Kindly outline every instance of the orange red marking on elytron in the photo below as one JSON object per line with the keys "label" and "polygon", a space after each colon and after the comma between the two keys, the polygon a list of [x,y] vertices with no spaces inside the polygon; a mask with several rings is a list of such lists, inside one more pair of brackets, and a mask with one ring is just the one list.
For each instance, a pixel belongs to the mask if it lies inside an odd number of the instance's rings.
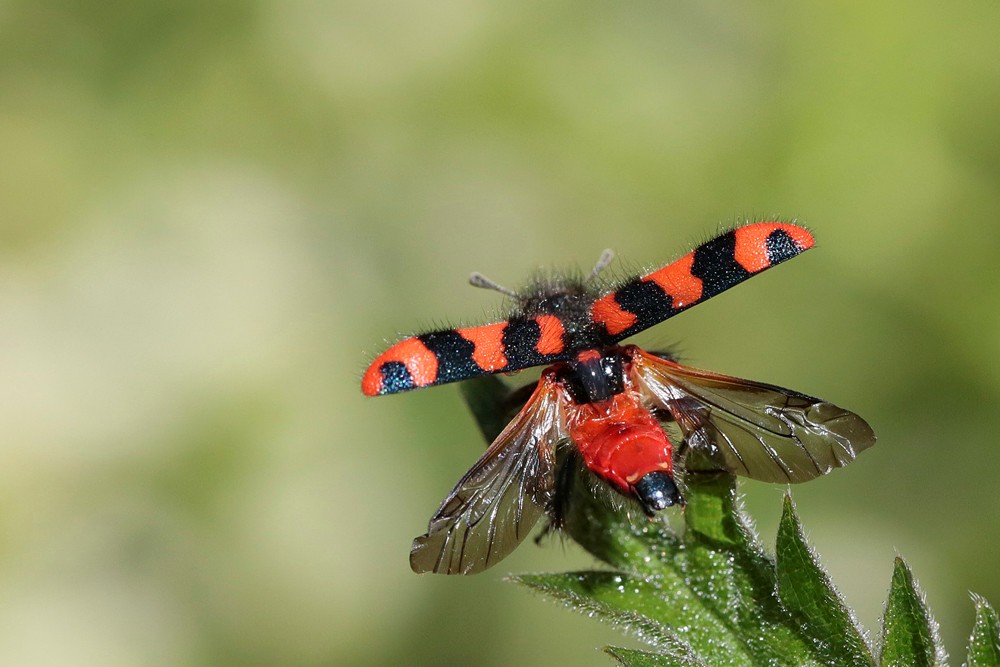
{"label": "orange red marking on elytron", "polygon": [[814,246],[814,238],[808,230],[791,224],[773,223],[759,223],[734,229],[736,241],[734,256],[737,262],[749,272],[754,273],[761,271],[771,266],[767,251],[767,237],[775,231],[780,230],[789,235],[802,251],[806,250]]}
{"label": "orange red marking on elytron", "polygon": [[380,394],[383,389],[381,369],[386,363],[393,362],[402,363],[413,379],[415,386],[420,387],[430,385],[436,380],[438,373],[438,358],[422,341],[415,337],[411,337],[399,342],[377,357],[366,372],[362,381],[362,389],[365,394],[371,396]]}
{"label": "orange red marking on elytron", "polygon": [[603,325],[610,334],[616,335],[628,329],[637,323],[638,315],[625,310],[616,302],[614,293],[612,292],[598,299],[591,308],[591,316],[594,322]]}
{"label": "orange red marking on elytron", "polygon": [[677,308],[685,307],[693,304],[701,298],[703,292],[702,281],[691,273],[695,255],[693,251],[665,267],[647,275],[644,279],[654,282],[658,285],[672,298],[673,306]]}
{"label": "orange red marking on elytron", "polygon": [[475,347],[472,356],[473,361],[486,373],[500,371],[507,366],[508,361],[504,353],[503,334],[508,325],[507,321],[492,324],[459,329],[456,330],[462,337],[473,343]]}
{"label": "orange red marking on elytron", "polygon": [[560,317],[553,315],[542,315],[533,319],[538,323],[541,332],[535,349],[541,354],[546,355],[553,355],[562,353],[564,349],[563,336],[565,332],[565,328]]}

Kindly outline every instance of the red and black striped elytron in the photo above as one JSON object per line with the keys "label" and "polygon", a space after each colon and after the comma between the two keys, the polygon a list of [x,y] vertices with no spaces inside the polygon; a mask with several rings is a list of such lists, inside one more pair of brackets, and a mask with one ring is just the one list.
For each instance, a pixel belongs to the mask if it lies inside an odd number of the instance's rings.
{"label": "red and black striped elytron", "polygon": [[[689,368],[621,341],[814,246],[812,234],[792,223],[762,222],[741,226],[712,239],[671,264],[602,292],[596,278],[612,257],[607,251],[588,278],[540,279],[516,294],[473,273],[472,284],[500,290],[516,301],[515,313],[505,321],[479,326],[436,331],[406,338],[379,355],[363,375],[362,391],[370,397],[549,364],[522,409],[450,493],[429,523],[428,532],[414,541],[410,559],[414,571],[471,574],[487,569],[512,551],[542,515],[557,507],[556,448],[572,445],[588,469],[617,492],[636,501],[647,515],[685,502],[675,479],[689,451],[698,451],[736,474],[768,482],[804,482],[851,462],[860,451],[874,445],[875,435],[863,418],[819,399],[778,387]],[[663,425],[668,420],[680,435],[673,443]]]}

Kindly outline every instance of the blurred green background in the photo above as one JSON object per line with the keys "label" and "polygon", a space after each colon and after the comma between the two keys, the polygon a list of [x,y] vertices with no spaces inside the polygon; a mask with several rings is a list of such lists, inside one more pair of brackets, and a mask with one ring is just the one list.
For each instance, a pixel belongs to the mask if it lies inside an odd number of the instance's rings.
{"label": "blurred green background", "polygon": [[[589,567],[593,561],[570,544],[525,545],[496,569],[474,578],[417,577],[407,567],[409,543],[483,445],[453,386],[378,400],[361,398],[357,381],[368,360],[401,333],[495,317],[499,299],[465,284],[471,270],[515,286],[536,266],[590,266],[604,247],[615,247],[626,268],[661,265],[734,220],[775,215],[802,220],[816,232],[819,248],[638,338],[647,345],[675,344],[690,364],[818,394],[869,418],[880,443],[848,469],[794,490],[800,513],[832,576],[869,630],[875,631],[896,553],[910,560],[958,663],[972,622],[971,589],[1000,604],[1000,315],[1000,6],[994,1],[842,3],[481,2],[156,0],[94,3],[9,1],[0,8],[0,664],[83,666],[461,664],[611,664],[594,647],[620,639],[616,633],[502,582],[504,573]],[[771,546],[783,488],[746,482],[747,502]]]}

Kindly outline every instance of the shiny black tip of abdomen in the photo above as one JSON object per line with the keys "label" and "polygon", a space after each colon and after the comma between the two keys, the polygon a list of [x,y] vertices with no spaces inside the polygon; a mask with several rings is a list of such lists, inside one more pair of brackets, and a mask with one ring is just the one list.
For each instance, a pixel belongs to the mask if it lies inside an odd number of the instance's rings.
{"label": "shiny black tip of abdomen", "polygon": [[656,471],[645,474],[634,486],[634,491],[645,513],[651,517],[658,511],[674,505],[686,505],[685,501],[678,488],[672,476],[667,471]]}

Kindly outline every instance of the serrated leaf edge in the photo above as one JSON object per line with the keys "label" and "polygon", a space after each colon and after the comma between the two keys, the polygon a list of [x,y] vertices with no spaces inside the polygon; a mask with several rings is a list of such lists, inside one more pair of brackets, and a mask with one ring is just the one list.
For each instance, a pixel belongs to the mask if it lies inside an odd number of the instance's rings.
{"label": "serrated leaf edge", "polygon": [[[1000,666],[1000,621],[995,610],[986,599],[975,593],[969,593],[975,607],[975,617],[972,630],[969,638],[967,660],[963,663],[963,667],[989,667]],[[992,643],[993,655],[993,663],[988,663],[973,660],[973,649],[981,639]],[[981,637],[981,633],[990,632],[992,627],[994,637]]]}
{"label": "serrated leaf edge", "polygon": [[[601,601],[578,595],[570,591],[545,584],[541,579],[552,575],[544,574],[511,575],[504,580],[524,586],[533,591],[547,596],[576,612],[590,617],[597,616],[605,620],[628,636],[633,637],[662,652],[676,655],[689,660],[697,660],[697,654],[689,644],[672,632],[664,632],[663,625],[660,621],[632,611],[623,611],[612,607]],[[628,574],[605,571],[600,573],[628,577]]]}
{"label": "serrated leaf edge", "polygon": [[780,546],[784,532],[786,517],[792,522],[792,533],[790,537],[805,553],[812,567],[824,586],[830,603],[835,605],[837,614],[846,619],[855,636],[860,642],[859,650],[864,652],[860,655],[851,656],[872,667],[876,664],[870,636],[860,623],[853,609],[848,605],[823,566],[817,553],[807,538],[790,493],[786,492],[776,534],[775,558],[776,594],[782,605],[792,616],[801,636],[809,642],[820,655],[826,655],[822,640],[806,630],[810,624],[809,620],[792,611],[780,584],[782,563]]}
{"label": "serrated leaf edge", "polygon": [[[659,663],[669,667],[676,665],[678,667],[710,667],[708,664],[696,658],[683,656],[671,653],[658,653],[612,646],[606,646],[602,650],[625,667],[629,667],[628,655],[654,659]],[[673,662],[666,662],[662,660],[664,658]]]}
{"label": "serrated leaf edge", "polygon": [[893,591],[896,585],[897,576],[901,576],[905,585],[918,603],[919,609],[923,614],[926,621],[930,639],[934,649],[934,667],[947,667],[947,653],[941,641],[939,631],[939,625],[933,616],[926,601],[926,597],[912,573],[908,565],[902,557],[897,555],[894,561],[894,566],[882,618],[882,632],[879,649],[878,663],[881,667],[885,667],[884,653],[887,630],[886,622],[888,613],[893,597]]}

